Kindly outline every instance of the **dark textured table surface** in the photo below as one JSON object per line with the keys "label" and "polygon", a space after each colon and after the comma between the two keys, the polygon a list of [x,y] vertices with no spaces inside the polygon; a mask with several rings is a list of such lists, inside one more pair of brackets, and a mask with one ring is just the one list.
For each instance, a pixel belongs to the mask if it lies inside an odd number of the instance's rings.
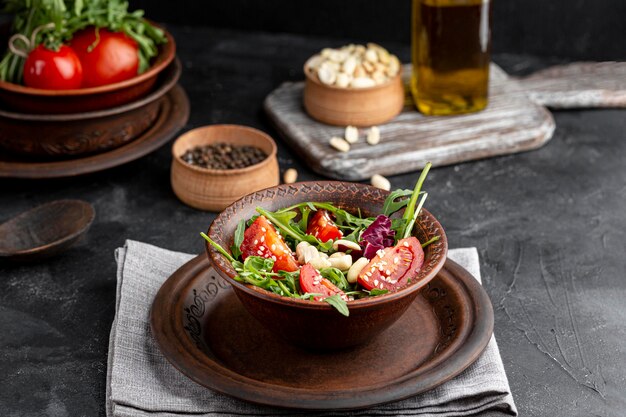
{"label": "dark textured table surface", "polygon": [[[542,150],[434,169],[428,179],[429,208],[445,226],[451,247],[475,246],[479,249],[484,285],[493,302],[496,320],[495,332],[516,403],[522,416],[624,416],[626,401],[626,109],[556,112],[556,135]],[[104,416],[107,346],[115,305],[115,264],[112,252],[127,239],[140,240],[174,250],[199,253],[203,246],[197,232],[205,230],[215,215],[191,209],[177,200],[169,186],[170,149],[169,145],[140,160],[118,168],[85,177],[51,181],[0,181],[0,222],[37,204],[60,198],[82,198],[94,204],[98,215],[85,241],[59,257],[36,265],[0,265],[0,414],[4,416]],[[190,97],[192,109],[188,128],[211,123],[234,123],[257,126],[278,138],[260,110],[263,98],[283,81],[300,79],[303,60],[327,44],[340,45],[346,41],[285,35],[173,27],[185,69],[182,82]],[[530,57],[503,55],[494,57],[508,72],[523,73],[547,65],[548,61]],[[280,168],[297,167],[303,180],[320,178],[304,166],[279,139]],[[390,178],[393,187],[412,187],[415,173]],[[386,45],[407,61],[409,45]]]}

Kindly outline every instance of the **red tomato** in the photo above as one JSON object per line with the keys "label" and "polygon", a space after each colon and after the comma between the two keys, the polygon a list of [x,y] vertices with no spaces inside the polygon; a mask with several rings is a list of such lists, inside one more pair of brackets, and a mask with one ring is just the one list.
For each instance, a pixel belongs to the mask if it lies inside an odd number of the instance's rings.
{"label": "red tomato", "polygon": [[244,232],[244,238],[240,248],[244,260],[249,256],[259,256],[274,259],[273,271],[277,272],[281,270],[292,272],[297,270],[299,266],[290,249],[285,243],[272,224],[263,216],[259,216]]}
{"label": "red tomato", "polygon": [[97,29],[90,27],[75,34],[70,44],[80,59],[84,70],[83,87],[94,87],[124,81],[137,75],[139,66],[138,45],[133,39],[120,32],[112,32],[103,28]]}
{"label": "red tomato", "polygon": [[405,239],[400,240],[396,246],[379,250],[376,256],[363,268],[358,277],[358,283],[366,289],[371,290],[375,288],[382,289],[386,289],[391,292],[396,290],[404,286],[408,283],[409,278],[415,278],[416,274],[420,269],[423,263],[424,257],[424,253],[420,243],[416,237],[410,237]]}
{"label": "red tomato", "polygon": [[26,86],[43,89],[56,90],[75,89],[80,88],[83,78],[83,72],[81,63],[72,48],[65,45],[61,46],[58,51],[51,50],[42,45],[39,45],[29,53],[24,65],[24,82]]}
{"label": "red tomato", "polygon": [[340,239],[344,235],[331,219],[329,212],[325,210],[318,209],[309,221],[307,229],[307,234],[314,236],[323,242],[330,240]]}
{"label": "red tomato", "polygon": [[346,302],[348,299],[344,292],[327,279],[321,276],[320,272],[308,263],[301,267],[299,280],[301,289],[305,293],[315,293],[323,295],[314,297],[314,300],[321,301],[325,298],[334,295],[339,294]]}

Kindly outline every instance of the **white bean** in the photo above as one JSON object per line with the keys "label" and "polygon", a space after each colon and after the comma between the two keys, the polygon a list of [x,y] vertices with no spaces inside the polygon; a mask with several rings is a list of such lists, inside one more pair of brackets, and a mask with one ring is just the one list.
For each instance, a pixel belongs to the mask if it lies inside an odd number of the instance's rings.
{"label": "white bean", "polygon": [[315,259],[319,258],[319,253],[317,249],[313,246],[309,246],[304,248],[304,263],[308,263]]}
{"label": "white bean", "polygon": [[304,241],[301,241],[296,247],[296,254],[298,258],[298,263],[302,264],[306,263],[304,262],[305,248],[311,246],[308,242]]}
{"label": "white bean", "polygon": [[283,176],[283,180],[285,184],[288,184],[295,183],[297,179],[298,175],[298,174],[297,170],[293,168],[288,168],[285,172]]}
{"label": "white bean", "polygon": [[352,264],[352,257],[349,255],[344,254],[343,256],[336,257],[332,257],[328,259],[332,267],[336,268],[342,271],[346,271],[349,270]]}
{"label": "white bean", "polygon": [[340,245],[345,247],[351,250],[361,250],[360,246],[356,243],[348,240],[340,239],[335,241],[334,240],[333,247],[334,250],[338,250]]}
{"label": "white bean", "polygon": [[321,257],[316,257],[318,258],[314,258],[309,261],[310,265],[319,270],[324,268],[328,268],[332,266],[332,265],[329,259],[325,259]]}
{"label": "white bean", "polygon": [[391,187],[391,185],[388,179],[378,174],[374,174],[371,179],[371,183],[374,187],[389,191]]}
{"label": "white bean", "polygon": [[330,146],[331,146],[335,149],[341,152],[348,152],[350,149],[350,144],[342,138],[338,137],[332,137],[329,142]]}
{"label": "white bean", "polygon": [[360,273],[363,269],[369,262],[368,258],[362,257],[357,260],[357,261],[353,263],[349,270],[347,275],[347,279],[349,283],[355,283]]}

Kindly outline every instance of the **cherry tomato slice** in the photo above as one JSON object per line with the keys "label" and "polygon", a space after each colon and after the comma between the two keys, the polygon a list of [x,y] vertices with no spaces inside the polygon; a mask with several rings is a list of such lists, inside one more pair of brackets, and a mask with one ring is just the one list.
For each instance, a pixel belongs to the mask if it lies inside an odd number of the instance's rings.
{"label": "cherry tomato slice", "polygon": [[376,256],[363,269],[360,273],[357,280],[359,284],[369,291],[375,288],[381,289],[385,289],[391,292],[395,291],[405,286],[410,278],[414,279],[417,273],[420,269],[424,260],[424,253],[420,243],[416,237],[410,237],[405,239],[401,239],[396,246],[379,250]]}
{"label": "cherry tomato slice", "polygon": [[51,50],[42,45],[39,45],[29,53],[24,65],[24,84],[29,87],[53,90],[58,90],[75,89],[80,88],[83,78],[83,71],[81,63],[72,48],[65,45],[61,46],[58,51]]}
{"label": "cherry tomato slice", "polygon": [[334,295],[339,294],[346,302],[348,299],[344,292],[327,279],[321,276],[320,272],[308,263],[301,267],[299,280],[300,282],[300,287],[304,293],[308,293],[323,294],[320,296],[315,296],[314,301],[321,301],[325,298]]}
{"label": "cherry tomato slice", "polygon": [[320,241],[325,242],[329,240],[334,240],[339,239],[344,236],[340,229],[336,226],[327,210],[318,209],[309,221],[307,229],[307,234],[311,235],[319,239]]}
{"label": "cherry tomato slice", "polygon": [[71,41],[71,45],[80,60],[84,70],[83,87],[94,87],[124,81],[137,75],[139,66],[138,44],[131,38],[121,32],[112,32],[103,28],[97,29],[90,27],[75,34]]}
{"label": "cherry tomato slice", "polygon": [[249,256],[257,256],[274,259],[273,271],[277,272],[281,270],[292,272],[297,270],[299,266],[290,249],[285,243],[272,224],[263,216],[260,216],[244,231],[244,238],[240,248],[244,260]]}

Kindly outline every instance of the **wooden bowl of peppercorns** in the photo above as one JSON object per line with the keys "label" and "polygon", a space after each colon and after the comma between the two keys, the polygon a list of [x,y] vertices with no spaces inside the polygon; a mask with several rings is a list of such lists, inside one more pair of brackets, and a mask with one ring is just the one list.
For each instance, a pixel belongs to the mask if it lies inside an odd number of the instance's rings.
{"label": "wooden bowl of peppercorns", "polygon": [[172,148],[171,186],[174,192],[181,201],[188,205],[201,210],[220,211],[242,197],[252,192],[279,184],[279,169],[276,154],[278,150],[273,139],[262,131],[249,127],[237,125],[212,125],[194,129],[185,133],[176,140]]}

